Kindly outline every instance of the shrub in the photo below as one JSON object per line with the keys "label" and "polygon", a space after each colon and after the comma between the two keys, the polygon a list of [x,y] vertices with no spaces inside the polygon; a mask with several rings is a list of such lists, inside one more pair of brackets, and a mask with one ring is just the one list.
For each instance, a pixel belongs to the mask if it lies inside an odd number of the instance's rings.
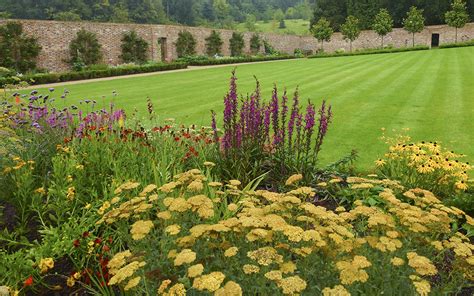
{"label": "shrub", "polygon": [[233,32],[230,41],[230,46],[231,56],[242,56],[243,54],[243,50],[245,45],[244,38],[242,34],[237,32]]}
{"label": "shrub", "polygon": [[213,65],[232,64],[239,63],[256,62],[277,60],[290,59],[296,58],[294,56],[284,55],[279,55],[277,56],[252,56],[254,57],[248,56],[234,57],[216,58],[216,59],[205,56],[198,56],[184,57],[177,60],[179,62],[183,62],[193,66]]}
{"label": "shrub", "polygon": [[[286,90],[280,100],[276,86],[274,88],[272,98],[268,104],[262,102],[258,80],[254,94],[242,100],[241,106],[238,105],[238,96],[235,72],[233,72],[230,84],[230,89],[224,100],[223,133],[220,147],[216,150],[220,151],[218,162],[221,170],[223,179],[236,177],[247,183],[268,171],[269,179],[274,180],[273,184],[280,182],[292,172],[299,172],[309,178],[316,165],[318,156],[332,118],[331,107],[323,103],[316,117],[316,110],[314,105],[309,103],[304,114],[301,110],[298,91],[296,89],[290,109]],[[217,132],[214,113],[212,125],[214,129],[216,140],[219,136]]]}
{"label": "shrub", "polygon": [[343,50],[339,51],[339,50],[333,53],[326,53],[322,52],[315,55],[309,56],[309,58],[318,58],[333,57],[350,56],[361,55],[378,54],[395,53],[413,51],[430,50],[430,46],[419,46],[412,47],[392,48],[388,47],[383,49],[365,49],[357,50],[353,52],[346,52]]}
{"label": "shrub", "polygon": [[12,73],[12,71],[10,69],[2,67],[0,67],[0,77],[10,76]]}
{"label": "shrub", "polygon": [[99,63],[102,58],[101,46],[97,38],[96,34],[85,30],[86,29],[82,29],[77,32],[75,39],[72,40],[69,46],[70,62],[71,66],[73,66],[77,69],[81,68],[82,65],[91,65]]}
{"label": "shrub", "polygon": [[439,47],[440,49],[447,48],[465,47],[474,46],[474,39],[472,40],[463,42],[451,43],[445,43],[440,45]]}
{"label": "shrub", "polygon": [[210,35],[210,36],[205,39],[206,41],[206,49],[207,55],[211,57],[214,56],[219,55],[221,54],[221,50],[223,43],[220,33],[214,30],[213,30]]}
{"label": "shrub", "polygon": [[261,40],[259,35],[257,34],[253,34],[250,40],[250,49],[252,54],[255,55],[259,53],[261,48]]}
{"label": "shrub", "polygon": [[196,41],[192,34],[190,32],[186,31],[181,31],[178,36],[178,38],[175,44],[178,56],[178,57],[191,56],[195,54]]}
{"label": "shrub", "polygon": [[41,47],[38,43],[36,38],[28,37],[23,31],[23,26],[19,23],[13,22],[9,22],[5,25],[0,27],[0,66],[13,69],[19,72],[23,72],[24,73],[36,69],[36,59],[41,51]]}
{"label": "shrub", "polygon": [[137,35],[136,31],[132,31],[127,33],[123,34],[122,39],[121,50],[122,52],[120,56],[121,60],[125,63],[131,63],[142,64],[146,62],[147,60],[148,47],[149,45],[144,39]]}

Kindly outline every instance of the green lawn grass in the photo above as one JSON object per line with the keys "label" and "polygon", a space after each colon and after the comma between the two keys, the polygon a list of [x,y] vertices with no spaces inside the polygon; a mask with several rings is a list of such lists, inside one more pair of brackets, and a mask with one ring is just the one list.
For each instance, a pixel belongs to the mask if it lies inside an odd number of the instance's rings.
{"label": "green lawn grass", "polygon": [[[285,19],[286,28],[282,29],[279,28],[279,21],[268,21],[270,22],[257,21],[255,24],[255,31],[259,32],[272,33],[282,34],[299,35],[310,35],[309,28],[310,23],[308,20],[298,19]],[[244,32],[248,31],[248,27],[247,29],[244,22],[237,25],[237,30]]]}
{"label": "green lawn grass", "polygon": [[[469,155],[467,160],[474,161],[474,47],[463,48],[362,56],[314,59],[306,59],[244,65],[237,66],[239,93],[246,94],[254,90],[253,74],[257,76],[262,85],[264,98],[269,100],[273,83],[277,84],[281,90],[285,87],[291,92],[299,85],[302,100],[310,99],[318,105],[324,98],[333,105],[335,117],[322,153],[323,163],[336,160],[356,148],[360,153],[359,166],[363,169],[369,168],[375,159],[384,153],[386,146],[379,140],[382,126],[388,130],[410,128],[410,134],[415,140],[440,141],[446,146]],[[210,125],[210,110],[214,109],[221,115],[224,95],[228,88],[228,82],[233,66],[176,73],[168,73],[145,77],[138,77],[66,86],[71,93],[66,101],[76,104],[81,99],[97,99],[100,105],[111,99],[112,91],[116,90],[119,95],[114,99],[117,106],[124,108],[130,113],[136,108],[140,114],[145,115],[147,97],[151,98],[159,115],[163,118],[172,117],[185,124]]]}

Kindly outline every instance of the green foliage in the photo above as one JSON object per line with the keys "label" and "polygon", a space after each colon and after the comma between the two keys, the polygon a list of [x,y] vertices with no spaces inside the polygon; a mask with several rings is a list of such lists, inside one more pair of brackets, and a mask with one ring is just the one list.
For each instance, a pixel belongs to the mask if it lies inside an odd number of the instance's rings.
{"label": "green foliage", "polygon": [[12,74],[12,71],[9,69],[4,67],[0,67],[0,77],[3,77],[8,76]]}
{"label": "green foliage", "polygon": [[0,66],[13,69],[19,72],[27,72],[36,69],[36,59],[41,50],[41,46],[38,43],[36,38],[30,37],[23,32],[23,26],[19,23],[13,22],[9,22],[5,25],[0,27]]}
{"label": "green foliage", "polygon": [[407,16],[403,21],[404,29],[409,32],[412,33],[413,37],[413,46],[415,46],[415,33],[419,33],[424,29],[425,25],[425,19],[423,15],[423,10],[418,8],[414,6],[413,5],[408,13],[407,11]]}
{"label": "green foliage", "polygon": [[309,58],[325,58],[332,57],[351,56],[366,55],[375,54],[379,54],[396,53],[413,51],[430,50],[430,46],[423,46],[419,45],[414,47],[390,48],[386,48],[364,49],[358,50],[351,52],[346,52],[324,53],[319,53],[315,55],[309,56]]}
{"label": "green foliage", "polygon": [[121,47],[122,53],[120,57],[124,63],[129,63],[142,64],[146,62],[148,57],[148,48],[149,44],[134,31],[123,34]]}
{"label": "green foliage", "polygon": [[321,18],[311,27],[311,31],[313,35],[317,40],[321,42],[321,49],[323,49],[323,47],[324,41],[328,42],[332,39],[331,38],[334,31],[331,27],[330,22],[325,18]]}
{"label": "green foliage", "polygon": [[359,21],[356,17],[352,16],[348,16],[345,23],[341,26],[341,33],[342,33],[345,40],[349,40],[350,42],[350,50],[352,53],[352,42],[358,38],[360,34],[361,30],[359,26]]}
{"label": "green foliage", "polygon": [[244,56],[234,57],[214,58],[210,58],[207,56],[194,56],[181,58],[176,61],[185,63],[192,66],[216,65],[246,63],[253,62],[269,61],[278,60],[292,59],[296,57],[288,55],[272,55],[270,56]]}
{"label": "green foliage", "polygon": [[71,66],[76,66],[82,64],[86,65],[90,65],[97,64],[102,59],[103,55],[101,50],[101,46],[99,42],[95,33],[84,30],[86,29],[82,29],[77,32],[76,36],[71,42],[69,46],[70,62]]}
{"label": "green foliage", "polygon": [[231,56],[235,57],[236,56],[241,56],[243,55],[243,51],[245,44],[244,38],[242,34],[241,33],[233,32],[230,41],[229,40],[230,44],[229,46],[230,48]]}
{"label": "green foliage", "polygon": [[474,46],[474,39],[472,40],[463,42],[449,43],[445,43],[440,45],[439,47],[440,49],[447,48],[465,47],[467,47]]}
{"label": "green foliage", "polygon": [[255,55],[259,53],[262,45],[261,42],[260,36],[257,34],[253,34],[250,40],[250,49],[252,54]]}
{"label": "green foliage", "polygon": [[220,55],[223,43],[220,33],[214,30],[213,30],[210,35],[205,39],[206,41],[206,52],[208,56],[211,56]]}
{"label": "green foliage", "polygon": [[256,29],[256,25],[255,25],[257,21],[256,17],[253,15],[247,15],[245,21],[245,28],[249,31],[255,31]]}
{"label": "green foliage", "polygon": [[155,63],[140,65],[123,65],[116,67],[110,67],[106,69],[98,70],[89,70],[90,67],[84,68],[80,71],[76,72],[56,73],[45,73],[26,75],[19,77],[0,77],[0,88],[10,84],[16,84],[22,81],[28,82],[33,85],[38,84],[43,84],[63,82],[90,79],[137,74],[141,73],[145,73],[165,71],[179,69],[185,69],[188,65],[185,63],[175,62],[177,63]]}
{"label": "green foliage", "polygon": [[59,21],[81,21],[81,16],[76,13],[72,11],[63,11],[65,12],[60,12],[54,15],[53,19]]}
{"label": "green foliage", "polygon": [[454,0],[451,6],[452,9],[445,14],[446,23],[450,26],[455,28],[456,30],[455,37],[455,41],[457,44],[457,39],[458,35],[457,33],[458,29],[464,27],[468,20],[469,20],[469,16],[467,12],[467,9],[466,4],[464,0]]}
{"label": "green foliage", "polygon": [[388,10],[384,9],[381,9],[377,15],[375,17],[374,21],[372,25],[372,29],[381,37],[382,47],[383,49],[384,45],[384,37],[389,33],[393,31],[393,19],[390,14]]}
{"label": "green foliage", "polygon": [[196,41],[192,34],[190,32],[186,31],[181,31],[178,36],[178,38],[175,44],[178,56],[178,57],[191,56],[195,54]]}

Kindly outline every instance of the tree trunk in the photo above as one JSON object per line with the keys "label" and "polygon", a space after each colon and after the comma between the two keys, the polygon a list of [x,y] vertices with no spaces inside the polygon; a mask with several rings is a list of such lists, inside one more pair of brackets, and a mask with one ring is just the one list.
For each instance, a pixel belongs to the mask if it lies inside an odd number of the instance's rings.
{"label": "tree trunk", "polygon": [[456,26],[455,31],[455,43],[457,43],[457,38],[458,32],[457,34],[458,29]]}
{"label": "tree trunk", "polygon": [[321,51],[324,51],[324,40],[322,40],[321,43]]}
{"label": "tree trunk", "polygon": [[415,33],[413,33],[413,37],[412,42],[413,47],[415,47]]}
{"label": "tree trunk", "polygon": [[383,50],[384,44],[384,37],[382,34],[381,38],[382,36],[381,40],[382,38],[382,46],[381,46]]}

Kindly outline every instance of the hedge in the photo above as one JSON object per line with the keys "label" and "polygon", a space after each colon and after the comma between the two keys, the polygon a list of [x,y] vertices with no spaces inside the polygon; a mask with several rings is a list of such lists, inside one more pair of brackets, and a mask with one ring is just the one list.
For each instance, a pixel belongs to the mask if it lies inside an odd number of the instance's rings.
{"label": "hedge", "polygon": [[290,59],[294,59],[298,57],[287,55],[279,55],[277,56],[261,56],[253,57],[249,56],[241,57],[219,58],[218,59],[210,58],[204,56],[192,57],[187,57],[179,59],[179,60],[188,64],[188,65],[195,66],[216,65],[231,64],[253,62],[257,62],[268,61]]}
{"label": "hedge", "polygon": [[152,64],[146,65],[111,68],[103,70],[87,70],[76,72],[54,73],[44,73],[29,75],[25,75],[20,77],[0,77],[0,87],[3,87],[8,84],[19,83],[18,78],[22,81],[25,81],[33,85],[54,83],[89,79],[109,77],[154,72],[164,71],[187,68],[187,63],[178,62],[177,63],[161,64]]}
{"label": "hedge", "polygon": [[441,49],[448,48],[465,47],[474,46],[474,38],[473,40],[467,41],[466,42],[450,43],[441,44],[439,47]]}
{"label": "hedge", "polygon": [[377,49],[370,49],[357,51],[353,52],[331,53],[322,53],[310,56],[307,58],[323,58],[330,57],[351,56],[375,54],[395,53],[413,51],[428,50],[431,48],[428,46],[416,46],[414,47],[393,48]]}

